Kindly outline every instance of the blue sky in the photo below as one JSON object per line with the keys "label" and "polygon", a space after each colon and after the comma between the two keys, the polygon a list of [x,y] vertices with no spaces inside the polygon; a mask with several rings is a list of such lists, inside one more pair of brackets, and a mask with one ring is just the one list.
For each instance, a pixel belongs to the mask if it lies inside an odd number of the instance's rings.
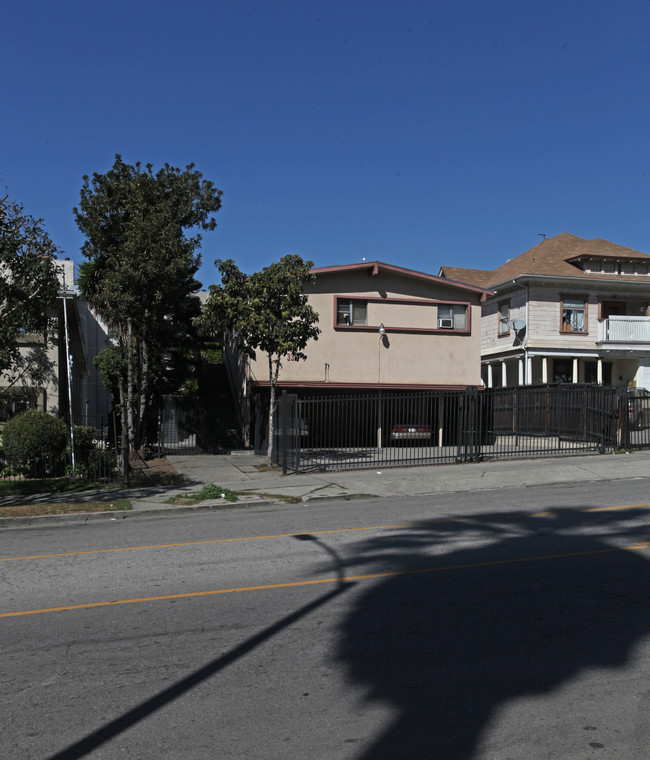
{"label": "blue sky", "polygon": [[82,238],[72,218],[84,175],[108,171],[117,152],[127,161],[182,166],[191,162],[224,193],[217,230],[204,236],[200,278],[206,286],[217,279],[214,258],[233,258],[245,272],[255,271],[287,253],[297,253],[321,266],[376,259],[435,274],[441,264],[492,269],[540,241],[539,233],[600,237],[650,253],[650,45],[650,3],[627,0],[619,4],[597,0],[492,1],[348,0],[193,0],[29,1],[4,4],[0,32],[0,63],[3,73],[0,125],[0,184],[34,216],[43,218],[47,231],[66,255],[80,262]]}

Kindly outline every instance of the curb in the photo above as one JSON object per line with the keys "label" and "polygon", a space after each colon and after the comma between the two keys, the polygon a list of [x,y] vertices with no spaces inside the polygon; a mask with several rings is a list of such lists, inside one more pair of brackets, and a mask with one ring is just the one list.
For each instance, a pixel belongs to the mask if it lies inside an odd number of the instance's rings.
{"label": "curb", "polygon": [[282,498],[270,499],[258,499],[244,502],[210,503],[201,503],[194,505],[112,511],[94,512],[85,513],[81,512],[50,515],[41,515],[29,517],[10,517],[0,518],[0,529],[36,527],[47,527],[64,524],[81,524],[98,521],[115,521],[138,517],[160,517],[168,515],[177,515],[200,512],[213,512],[281,504],[285,506],[299,506],[306,505],[310,502],[346,501],[384,498],[375,494],[349,494],[336,496],[305,496],[301,501],[294,504],[287,504]]}
{"label": "curb", "polygon": [[52,515],[41,515],[29,517],[10,517],[0,518],[0,528],[49,527],[54,524],[80,524],[97,521],[111,521],[122,520],[135,517],[174,515],[192,512],[211,511],[221,511],[229,509],[263,505],[280,502],[268,500],[258,500],[244,503],[212,504],[200,504],[188,506],[174,506],[166,508],[137,509],[114,511],[65,513]]}

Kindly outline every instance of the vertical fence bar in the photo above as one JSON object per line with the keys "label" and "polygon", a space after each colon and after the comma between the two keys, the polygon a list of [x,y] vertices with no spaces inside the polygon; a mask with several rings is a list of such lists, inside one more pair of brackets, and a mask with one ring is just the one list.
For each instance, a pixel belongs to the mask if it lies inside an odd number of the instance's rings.
{"label": "vertical fence bar", "polygon": [[[279,433],[280,441],[281,460],[282,468],[282,473],[285,477],[287,474],[287,434],[288,430],[287,399],[287,393],[284,389],[278,401],[277,409],[279,409],[280,414],[276,416],[276,425],[273,426],[275,432]],[[278,430],[277,423],[277,417],[279,416],[280,425]]]}

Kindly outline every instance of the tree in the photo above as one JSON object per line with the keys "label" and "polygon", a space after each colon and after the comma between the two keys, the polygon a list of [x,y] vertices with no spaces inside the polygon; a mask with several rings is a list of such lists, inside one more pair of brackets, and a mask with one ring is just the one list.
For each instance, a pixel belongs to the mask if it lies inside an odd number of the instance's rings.
{"label": "tree", "polygon": [[215,264],[221,275],[221,285],[212,285],[204,310],[204,320],[215,328],[226,328],[237,336],[239,348],[248,356],[255,357],[257,349],[267,354],[270,389],[267,457],[270,463],[273,455],[274,421],[277,401],[276,388],[283,358],[290,354],[294,360],[306,360],[305,348],[310,339],[316,340],[320,330],[317,326],[318,315],[308,303],[308,297],[303,291],[304,285],[316,279],[310,272],[313,262],[304,260],[298,255],[288,255],[251,276],[244,275],[232,260],[217,260]]}
{"label": "tree", "polygon": [[51,371],[51,362],[47,359],[45,343],[28,351],[21,349],[21,341],[24,335],[36,333],[45,336],[52,319],[50,309],[55,307],[60,288],[55,259],[58,250],[41,226],[42,220],[35,220],[24,212],[22,205],[13,201],[5,194],[0,200],[0,374],[6,374],[10,388],[18,385],[40,385]]}
{"label": "tree", "polygon": [[81,250],[87,260],[80,266],[78,284],[83,297],[106,323],[114,344],[98,356],[98,363],[104,382],[114,388],[119,400],[122,422],[131,455],[139,451],[146,441],[146,428],[151,408],[156,397],[171,389],[169,379],[188,355],[187,344],[193,329],[193,321],[200,313],[200,301],[196,294],[202,284],[193,278],[200,265],[200,234],[187,235],[187,231],[212,230],[217,226],[213,214],[220,209],[222,193],[189,164],[184,171],[166,164],[154,174],[152,165],[129,165],[117,154],[114,165],[107,173],[84,177],[79,207],[74,209],[77,225],[87,239]]}

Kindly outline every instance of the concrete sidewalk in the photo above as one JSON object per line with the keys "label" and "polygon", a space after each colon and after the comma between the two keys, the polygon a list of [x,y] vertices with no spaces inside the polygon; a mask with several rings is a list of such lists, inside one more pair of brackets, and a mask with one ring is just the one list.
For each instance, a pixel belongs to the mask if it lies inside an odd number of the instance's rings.
{"label": "concrete sidewalk", "polygon": [[187,477],[189,482],[198,484],[215,483],[235,491],[245,491],[258,496],[269,493],[298,498],[302,501],[326,498],[395,497],[487,489],[650,477],[650,450],[631,453],[513,460],[488,461],[473,463],[343,471],[282,476],[278,471],[259,471],[266,458],[245,452],[228,456],[168,457],[178,471]]}
{"label": "concrete sidewalk", "polygon": [[[292,475],[282,476],[279,470],[267,470],[265,457],[248,452],[234,452],[229,455],[168,456],[169,461],[188,481],[183,487],[127,488],[69,494],[43,494],[36,497],[12,497],[0,499],[0,504],[102,499],[130,498],[133,505],[133,511],[62,515],[27,518],[1,518],[0,525],[5,527],[56,522],[81,522],[91,519],[114,519],[146,514],[154,515],[184,511],[242,507],[272,503],[289,499],[296,503],[330,499],[379,498],[402,497],[464,491],[638,478],[650,477],[650,450],[635,453],[544,458],[399,468],[392,468]],[[214,499],[186,507],[166,503],[171,496],[199,491],[203,485],[212,483],[240,493],[240,499],[236,504]]]}

